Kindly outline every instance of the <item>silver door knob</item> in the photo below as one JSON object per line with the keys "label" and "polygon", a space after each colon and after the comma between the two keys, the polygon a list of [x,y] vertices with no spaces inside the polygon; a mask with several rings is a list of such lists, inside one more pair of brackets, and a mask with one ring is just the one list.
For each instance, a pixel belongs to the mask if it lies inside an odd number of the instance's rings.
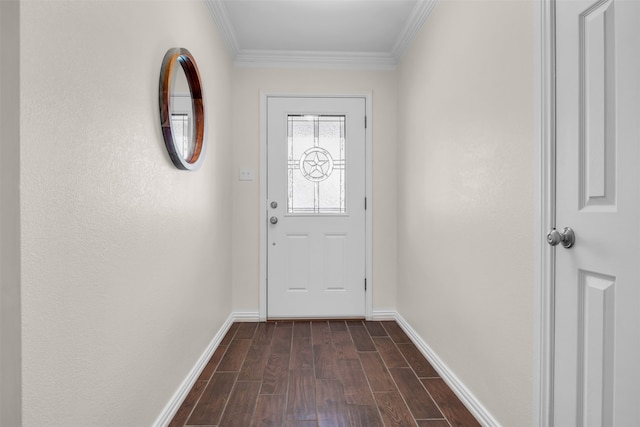
{"label": "silver door knob", "polygon": [[555,246],[561,243],[563,247],[569,249],[574,245],[575,241],[575,234],[573,230],[569,227],[565,227],[561,232],[555,229],[548,233],[547,237],[547,241],[551,246]]}
{"label": "silver door knob", "polygon": [[274,216],[273,215],[270,219],[270,223],[273,224],[277,224],[278,220],[278,218]]}

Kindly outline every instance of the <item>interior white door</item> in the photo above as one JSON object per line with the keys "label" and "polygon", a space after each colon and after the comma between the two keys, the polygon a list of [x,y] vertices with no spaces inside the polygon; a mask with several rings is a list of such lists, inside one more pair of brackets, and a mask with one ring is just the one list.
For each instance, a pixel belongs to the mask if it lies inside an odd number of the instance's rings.
{"label": "interior white door", "polygon": [[267,219],[267,317],[272,318],[305,318],[360,317],[365,316],[365,184],[366,180],[365,109],[365,98],[311,98],[267,97]]}
{"label": "interior white door", "polygon": [[556,246],[554,392],[554,426],[640,426],[640,59],[640,0],[558,0],[556,4],[557,138],[556,226],[559,230],[570,226],[575,232],[575,246],[569,249]]}

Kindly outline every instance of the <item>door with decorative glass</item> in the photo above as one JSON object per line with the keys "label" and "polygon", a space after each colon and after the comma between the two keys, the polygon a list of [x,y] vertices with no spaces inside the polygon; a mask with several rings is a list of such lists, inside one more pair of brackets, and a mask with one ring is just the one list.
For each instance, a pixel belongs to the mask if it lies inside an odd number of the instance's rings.
{"label": "door with decorative glass", "polygon": [[272,318],[306,318],[361,317],[365,315],[365,156],[365,98],[267,97],[267,229],[267,317]]}

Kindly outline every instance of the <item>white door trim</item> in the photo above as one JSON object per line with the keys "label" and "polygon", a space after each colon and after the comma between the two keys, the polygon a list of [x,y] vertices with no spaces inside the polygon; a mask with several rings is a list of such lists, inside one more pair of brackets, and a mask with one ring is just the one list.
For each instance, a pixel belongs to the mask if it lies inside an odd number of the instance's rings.
{"label": "white door trim", "polygon": [[536,290],[535,305],[534,380],[533,425],[544,427],[553,427],[554,339],[555,320],[554,313],[555,260],[550,246],[546,243],[545,236],[555,225],[556,200],[555,196],[556,178],[555,145],[556,128],[555,71],[555,0],[541,0],[538,7],[536,20],[537,30],[537,77],[537,122],[539,131],[538,140],[539,144],[536,148],[536,170],[538,175],[536,196],[539,216],[536,222]]}
{"label": "white door trim", "polygon": [[372,314],[373,277],[372,272],[372,212],[373,208],[372,185],[372,93],[326,94],[291,93],[282,92],[260,91],[260,98],[260,205],[260,252],[259,317],[260,321],[267,321],[267,204],[267,101],[268,97],[343,98],[364,98],[367,121],[367,126],[365,130],[366,146],[366,155],[365,162],[366,174],[365,191],[367,202],[365,236],[367,290],[365,294],[365,316],[367,320],[371,320]]}

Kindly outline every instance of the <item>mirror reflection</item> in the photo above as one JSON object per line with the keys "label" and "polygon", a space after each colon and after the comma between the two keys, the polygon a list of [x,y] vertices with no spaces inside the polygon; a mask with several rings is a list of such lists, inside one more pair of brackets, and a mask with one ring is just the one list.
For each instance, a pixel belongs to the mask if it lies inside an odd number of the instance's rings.
{"label": "mirror reflection", "polygon": [[186,75],[182,66],[176,66],[175,71],[171,85],[171,126],[176,152],[184,160],[189,161],[194,154],[195,142],[193,130],[193,108],[191,95]]}

